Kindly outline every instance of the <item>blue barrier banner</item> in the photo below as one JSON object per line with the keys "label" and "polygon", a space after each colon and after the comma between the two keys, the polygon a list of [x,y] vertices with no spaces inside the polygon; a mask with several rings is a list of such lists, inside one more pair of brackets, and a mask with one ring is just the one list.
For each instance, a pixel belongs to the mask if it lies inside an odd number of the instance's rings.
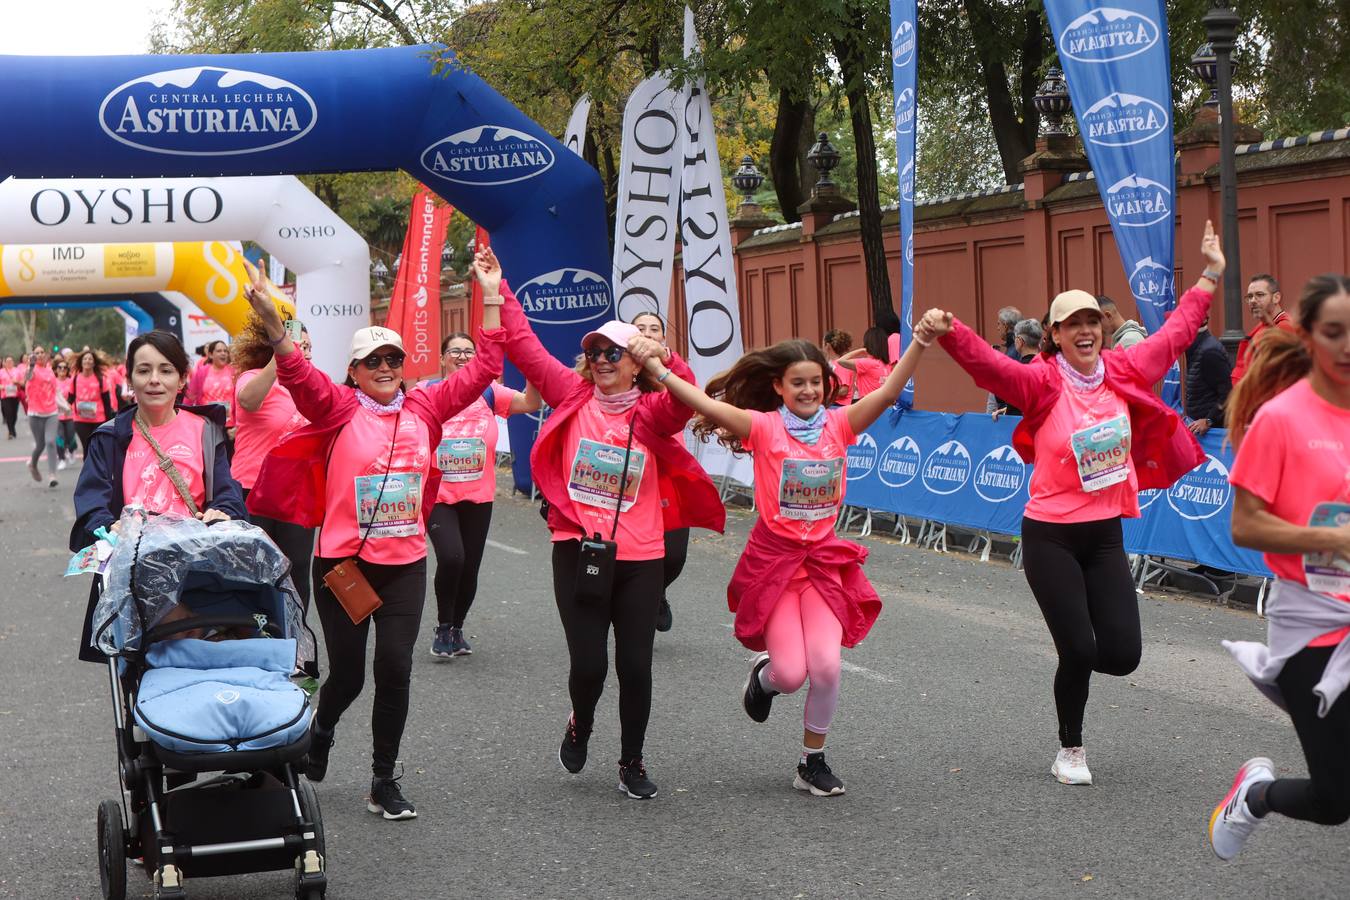
{"label": "blue barrier banner", "polygon": [[[845,502],[850,505],[1006,535],[1019,535],[1032,468],[1015,453],[1010,440],[1020,418],[1004,417],[995,422],[982,413],[960,415],[892,409],[849,447]],[[1146,491],[1140,494],[1141,518],[1124,521],[1126,551],[1192,561],[1223,570],[1270,577],[1259,553],[1234,546],[1230,537],[1233,494],[1229,481],[1233,450],[1224,447],[1225,431],[1213,429],[1200,439],[1208,459],[1166,491]]]}
{"label": "blue barrier banner", "polygon": [[[1166,313],[1174,307],[1175,173],[1167,19],[1163,0],[1111,0],[1108,6],[1097,0],[1060,0],[1045,5],[1082,138],[1143,325],[1151,335],[1161,327]],[[1179,371],[1175,365],[1164,380],[1163,400],[1179,408]]]}
{"label": "blue barrier banner", "polygon": [[[914,273],[913,235],[917,113],[917,0],[890,0],[890,22],[893,35],[892,43],[894,122],[899,180],[899,222],[901,246],[901,308],[899,316],[901,329],[901,353],[907,347],[912,336]],[[913,406],[914,387],[912,379],[905,387],[897,405],[908,408]]]}

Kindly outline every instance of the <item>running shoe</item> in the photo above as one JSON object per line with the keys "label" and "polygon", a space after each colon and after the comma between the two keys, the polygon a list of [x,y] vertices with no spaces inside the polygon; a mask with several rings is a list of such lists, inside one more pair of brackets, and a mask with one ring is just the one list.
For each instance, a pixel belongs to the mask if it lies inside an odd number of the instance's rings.
{"label": "running shoe", "polygon": [[433,657],[440,659],[449,659],[454,655],[451,640],[451,625],[441,624],[436,626],[430,652]]}
{"label": "running shoe", "polygon": [[38,468],[36,464],[29,462],[28,465],[28,470],[31,476],[34,481],[41,482],[41,476]]}
{"label": "running shoe", "polygon": [[68,466],[68,461],[63,457],[58,460],[57,471],[61,471],[66,469]]}
{"label": "running shoe", "polygon": [[658,616],[656,622],[656,630],[659,632],[669,632],[673,626],[673,612],[667,599],[663,597],[658,612]]}
{"label": "running shoe", "polygon": [[569,773],[576,774],[582,770],[586,762],[590,729],[582,729],[577,726],[573,713],[569,718],[559,750],[558,757],[561,764]]}
{"label": "running shoe", "polygon": [[400,820],[416,818],[417,814],[414,805],[403,796],[397,778],[376,778],[372,780],[367,806],[369,812],[382,815],[386,820]]}
{"label": "running shoe", "polygon": [[764,689],[759,680],[760,671],[769,663],[769,654],[760,652],[754,659],[743,693],[742,701],[744,710],[753,721],[764,723],[770,715],[772,699],[774,694]]}
{"label": "running shoe", "polygon": [[1230,860],[1237,856],[1253,832],[1263,824],[1264,819],[1252,815],[1246,804],[1247,793],[1254,784],[1275,779],[1274,764],[1270,759],[1262,757],[1251,758],[1239,768],[1229,792],[1214,810],[1210,818],[1209,829],[1210,842],[1216,855],[1223,860]]}
{"label": "running shoe", "polygon": [[845,793],[844,784],[831,770],[825,760],[823,751],[808,754],[804,763],[799,763],[793,785],[796,790],[808,792],[815,796],[822,797],[841,795]]}
{"label": "running shoe", "polygon": [[631,761],[619,763],[619,778],[618,789],[632,799],[649,799],[655,796],[657,792],[657,787],[648,776],[642,758],[638,758]]}
{"label": "running shoe", "polygon": [[449,631],[449,635],[451,652],[453,656],[466,656],[472,654],[472,648],[464,637],[462,627],[452,627]]}
{"label": "running shoe", "polygon": [[326,775],[331,750],[335,743],[335,735],[333,731],[325,731],[320,728],[316,715],[311,730],[311,740],[305,772],[306,777],[312,782],[321,782]]}
{"label": "running shoe", "polygon": [[1058,752],[1050,772],[1060,783],[1070,785],[1092,785],[1092,775],[1087,765],[1084,747],[1062,748]]}
{"label": "running shoe", "polygon": [[58,479],[53,474],[48,483],[48,488],[56,488],[58,485]]}

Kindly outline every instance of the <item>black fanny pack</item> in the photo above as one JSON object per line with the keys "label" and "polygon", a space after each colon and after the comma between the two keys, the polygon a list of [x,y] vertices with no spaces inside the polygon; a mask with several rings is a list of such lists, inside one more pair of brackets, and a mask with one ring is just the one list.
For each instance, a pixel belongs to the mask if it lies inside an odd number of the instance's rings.
{"label": "black fanny pack", "polygon": [[630,418],[629,434],[624,456],[614,520],[609,541],[604,539],[599,531],[581,541],[574,593],[578,601],[587,605],[607,605],[611,597],[617,558],[617,527],[628,480],[628,470],[633,439],[633,426]]}

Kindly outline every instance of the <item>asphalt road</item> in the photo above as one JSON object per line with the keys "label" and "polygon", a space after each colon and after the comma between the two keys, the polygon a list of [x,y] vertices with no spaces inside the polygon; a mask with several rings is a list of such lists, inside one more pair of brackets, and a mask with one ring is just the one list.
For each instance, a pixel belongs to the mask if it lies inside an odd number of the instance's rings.
{"label": "asphalt road", "polygon": [[[1305,771],[1291,726],[1244,679],[1219,646],[1220,638],[1258,638],[1265,630],[1253,615],[1174,598],[1142,598],[1146,650],[1141,668],[1128,678],[1095,678],[1085,731],[1094,787],[1062,787],[1047,772],[1056,750],[1050,641],[1021,574],[1002,564],[912,549],[871,537],[868,570],[887,606],[870,637],[845,655],[844,685],[828,758],[847,785],[846,796],[818,800],[790,788],[800,739],[802,696],[779,697],[768,724],[754,725],[739,708],[739,693],[751,654],[734,641],[723,591],[752,518],[734,512],[726,537],[695,532],[686,573],[673,590],[675,629],[657,638],[654,703],[646,757],[661,794],[649,803],[629,800],[616,791],[617,709],[612,671],[586,769],[575,777],[562,771],[555,754],[568,709],[564,642],[551,597],[547,532],[529,503],[500,494],[480,594],[467,627],[474,656],[438,663],[427,655],[435,614],[430,600],[415,664],[412,709],[402,749],[405,790],[421,813],[413,822],[387,822],[364,811],[369,774],[369,688],[341,723],[328,779],[316,788],[325,814],[331,898],[460,897],[1245,897],[1345,897],[1348,832],[1281,820],[1262,832],[1234,865],[1217,862],[1206,843],[1206,819],[1241,761],[1260,752],[1296,774]],[[18,457],[27,441],[0,444],[0,814],[0,898],[99,897],[94,825],[97,802],[117,794],[105,671],[73,659],[87,588],[83,578],[63,579],[74,472],[64,472],[57,490],[31,482]],[[188,882],[193,898],[290,897],[293,883],[285,873]],[[149,896],[149,882],[133,867],[131,896]]]}

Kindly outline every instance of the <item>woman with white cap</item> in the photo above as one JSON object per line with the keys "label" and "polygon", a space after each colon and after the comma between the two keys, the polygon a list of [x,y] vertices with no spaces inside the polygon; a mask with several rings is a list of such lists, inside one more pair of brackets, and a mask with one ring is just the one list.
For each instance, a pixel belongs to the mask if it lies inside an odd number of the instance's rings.
{"label": "woman with white cap", "polygon": [[485,300],[478,354],[470,363],[435,386],[409,393],[402,391],[403,343],[398,333],[384,327],[366,327],[353,333],[345,384],[337,385],[309,362],[292,341],[260,276],[245,292],[275,352],[277,377],[309,424],[287,436],[264,460],[247,501],[248,512],[307,527],[321,527],[313,564],[314,604],[322,623],[328,655],[328,675],[321,688],[306,774],[315,782],[325,777],[336,724],[363,688],[369,622],[375,622],[372,782],[366,808],[389,819],[414,818],[417,810],[401,793],[394,771],[408,710],[412,659],[426,593],[426,525],[442,476],[433,459],[443,423],[480,397],[493,378],[501,374],[505,332],[500,329],[499,300],[491,290]]}
{"label": "woman with white cap", "polygon": [[685,361],[631,324],[610,320],[584,336],[575,370],[554,359],[533,333],[516,298],[501,281],[500,266],[489,247],[474,259],[487,295],[503,294],[502,320],[508,334],[510,358],[553,410],[543,425],[530,453],[532,478],[548,504],[547,519],[553,542],[552,562],[555,600],[567,639],[570,663],[568,685],[572,709],[559,751],[560,764],[574,775],[584,768],[594,715],[608,672],[608,633],[613,627],[621,729],[619,789],[635,800],[652,798],[658,790],[646,772],[643,751],[651,703],[653,646],[664,577],[664,531],[692,526],[722,531],[726,512],[710,479],[684,446],[681,434],[693,411],[660,387],[657,377],[641,368],[645,359],[655,356],[686,380],[693,377]]}
{"label": "woman with white cap", "polygon": [[1143,644],[1136,595],[1123,544],[1121,518],[1140,516],[1139,490],[1166,488],[1205,460],[1204,452],[1176,414],[1153,394],[1152,387],[1192,342],[1207,313],[1226,260],[1209,222],[1200,248],[1207,267],[1159,332],[1126,350],[1103,350],[1102,314],[1094,296],[1078,289],[1061,293],[1053,300],[1049,316],[1051,349],[1025,365],[1009,358],[949,313],[933,308],[921,320],[980,387],[1009,400],[1024,412],[1012,441],[1023,461],[1034,464],[1021,534],[1025,575],[1051,633],[1059,658],[1053,686],[1061,746],[1050,772],[1063,784],[1092,784],[1081,737],[1091,672],[1123,676],[1137,668]]}

